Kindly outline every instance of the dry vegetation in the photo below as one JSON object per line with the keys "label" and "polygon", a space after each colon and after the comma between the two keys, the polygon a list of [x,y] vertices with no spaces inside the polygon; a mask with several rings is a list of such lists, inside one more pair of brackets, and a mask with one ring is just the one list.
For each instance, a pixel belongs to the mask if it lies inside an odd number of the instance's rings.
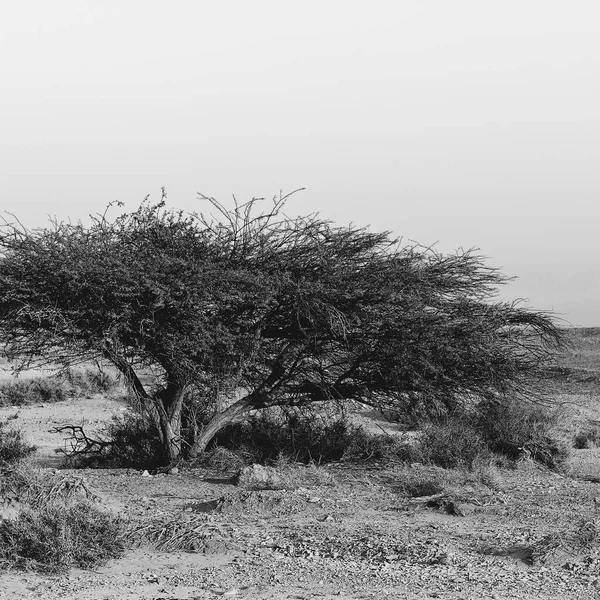
{"label": "dry vegetation", "polygon": [[[223,432],[215,447],[196,462],[152,468],[151,447],[143,464],[137,435],[125,436],[131,417],[104,415],[93,436],[107,440],[126,436],[108,454],[93,456],[94,467],[54,469],[35,467],[38,455],[30,448],[50,425],[34,420],[37,405],[28,404],[38,389],[60,389],[59,397],[34,396],[34,403],[54,402],[54,415],[61,415],[87,427],[100,398],[112,392],[116,414],[123,405],[122,392],[109,385],[94,385],[92,372],[50,384],[6,381],[0,387],[5,423],[0,427],[1,487],[5,518],[0,522],[0,586],[6,597],[79,598],[179,599],[226,597],[263,598],[594,598],[600,588],[600,451],[597,446],[600,424],[600,330],[571,330],[572,348],[564,351],[559,364],[544,380],[551,404],[525,407],[512,405],[420,423],[419,432],[406,432],[397,424],[374,421],[368,412],[351,414],[333,423],[315,412],[302,417],[290,412],[259,416]],[[88,421],[76,421],[75,407],[79,406]],[[72,574],[49,578],[46,572]]]}

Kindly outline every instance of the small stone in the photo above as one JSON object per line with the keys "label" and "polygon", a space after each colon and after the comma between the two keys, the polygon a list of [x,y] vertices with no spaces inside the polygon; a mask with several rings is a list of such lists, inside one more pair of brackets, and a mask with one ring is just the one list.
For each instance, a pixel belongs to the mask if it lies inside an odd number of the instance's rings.
{"label": "small stone", "polygon": [[276,469],[257,464],[253,464],[242,469],[235,478],[235,481],[238,486],[256,490],[269,490],[280,489],[284,486],[281,478]]}
{"label": "small stone", "polygon": [[175,475],[179,473],[179,469],[177,467],[173,467],[169,469],[168,472],[169,475]]}
{"label": "small stone", "polygon": [[144,470],[141,475],[143,477],[149,477],[151,476],[147,470]]}

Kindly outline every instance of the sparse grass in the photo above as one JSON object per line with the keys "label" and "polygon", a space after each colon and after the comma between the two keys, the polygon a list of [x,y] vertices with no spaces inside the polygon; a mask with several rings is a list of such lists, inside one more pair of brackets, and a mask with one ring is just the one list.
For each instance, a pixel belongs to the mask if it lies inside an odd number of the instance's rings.
{"label": "sparse grass", "polygon": [[481,436],[492,451],[516,460],[525,449],[530,453],[532,459],[552,469],[559,470],[565,467],[569,457],[567,445],[558,437],[557,430],[561,416],[559,411],[546,406],[509,400],[501,403],[486,403],[479,407],[479,417],[476,426]]}
{"label": "sparse grass", "polygon": [[118,377],[112,372],[97,368],[89,368],[82,369],[68,369],[61,374],[36,377],[25,379],[16,379],[0,382],[0,406],[21,406],[31,404],[38,404],[59,402],[78,395],[84,395],[88,396],[95,393],[107,393],[117,389],[120,385]]}

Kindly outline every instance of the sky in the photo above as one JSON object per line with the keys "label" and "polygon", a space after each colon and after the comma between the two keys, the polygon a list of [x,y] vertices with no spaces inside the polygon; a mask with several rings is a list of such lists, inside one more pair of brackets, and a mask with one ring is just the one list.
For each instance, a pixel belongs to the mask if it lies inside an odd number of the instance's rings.
{"label": "sky", "polygon": [[49,216],[82,221],[118,199],[131,211],[148,195],[159,200],[161,187],[166,187],[169,206],[195,212],[208,209],[197,193],[218,198],[224,204],[306,188],[289,199],[287,213],[316,213],[341,225],[367,226],[447,252],[477,247],[490,265],[518,278],[500,290],[501,299],[523,298],[531,308],[553,311],[572,326],[600,326],[600,6],[595,1],[517,0],[424,0],[364,1],[201,0],[22,0],[0,6],[0,212],[14,213],[28,227],[44,226]]}

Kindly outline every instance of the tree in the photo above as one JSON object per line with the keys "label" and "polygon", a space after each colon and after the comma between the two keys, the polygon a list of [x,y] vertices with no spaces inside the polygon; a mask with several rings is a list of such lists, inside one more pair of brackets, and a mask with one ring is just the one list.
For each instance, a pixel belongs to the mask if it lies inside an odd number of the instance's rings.
{"label": "tree", "polygon": [[109,219],[108,212],[92,218],[90,226],[53,221],[49,228],[30,230],[8,220],[0,230],[0,330],[6,353],[20,368],[53,363],[66,366],[90,360],[107,359],[121,371],[142,403],[151,408],[169,459],[200,453],[221,428],[251,411],[274,406],[302,406],[316,402],[344,402],[352,398],[373,406],[402,409],[420,401],[430,407],[448,407],[468,396],[486,398],[512,393],[529,396],[535,392],[530,379],[563,342],[563,335],[550,315],[496,300],[496,288],[508,279],[471,250],[443,256],[430,248],[400,245],[388,232],[376,233],[355,226],[339,227],[314,215],[290,219],[281,212],[288,197],[275,198],[271,209],[257,215],[258,199],[228,209],[214,199],[206,199],[217,212],[217,219],[201,214],[186,215],[166,208],[164,196],[156,205],[146,200],[137,211]]}

